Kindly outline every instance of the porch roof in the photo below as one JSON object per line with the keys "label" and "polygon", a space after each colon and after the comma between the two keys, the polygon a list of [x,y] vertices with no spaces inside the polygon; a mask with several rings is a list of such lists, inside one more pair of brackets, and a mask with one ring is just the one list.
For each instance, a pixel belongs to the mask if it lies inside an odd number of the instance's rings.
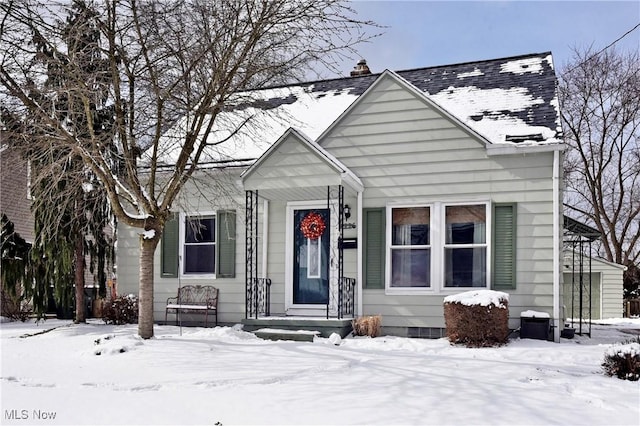
{"label": "porch roof", "polygon": [[343,185],[348,193],[354,194],[362,191],[364,187],[361,180],[345,165],[319,145],[297,129],[289,128],[254,164],[242,173],[241,178],[244,190],[258,190],[260,195],[268,199],[285,200],[314,200],[327,198],[327,186]]}

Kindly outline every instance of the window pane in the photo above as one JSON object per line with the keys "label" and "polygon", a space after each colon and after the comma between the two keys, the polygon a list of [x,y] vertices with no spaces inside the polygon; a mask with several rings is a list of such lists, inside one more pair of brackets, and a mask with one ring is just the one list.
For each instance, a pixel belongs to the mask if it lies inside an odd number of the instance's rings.
{"label": "window pane", "polygon": [[429,239],[430,211],[429,207],[416,207],[412,208],[396,208],[392,209],[392,245],[430,245]]}
{"label": "window pane", "polygon": [[478,247],[474,248],[445,248],[445,287],[486,287],[486,247]]}
{"label": "window pane", "polygon": [[215,242],[215,218],[211,217],[207,218],[188,218],[185,222],[185,242],[188,243],[211,242]]}
{"label": "window pane", "polygon": [[446,206],[446,244],[482,244],[486,243],[486,205],[471,205],[467,206]]}
{"label": "window pane", "polygon": [[392,257],[392,268],[391,287],[430,287],[430,249],[392,249],[391,253]]}
{"label": "window pane", "polygon": [[202,245],[185,245],[185,256],[184,273],[215,273],[215,245],[211,244],[204,244]]}

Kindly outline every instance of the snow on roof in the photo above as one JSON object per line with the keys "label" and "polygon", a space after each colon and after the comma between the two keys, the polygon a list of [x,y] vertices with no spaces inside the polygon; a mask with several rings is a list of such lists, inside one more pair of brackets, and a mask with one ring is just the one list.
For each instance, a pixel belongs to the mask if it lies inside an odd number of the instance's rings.
{"label": "snow on roof", "polygon": [[505,302],[509,302],[509,296],[507,293],[491,290],[474,290],[448,296],[444,298],[444,303],[459,303],[468,306],[488,306],[491,304],[500,308],[506,308]]}
{"label": "snow on roof", "polygon": [[[515,57],[400,71],[396,73],[462,122],[493,144],[530,146],[562,143],[556,87],[556,79],[550,52]],[[338,118],[381,74],[361,76],[319,81],[280,87],[268,88],[240,93],[218,116],[216,125],[207,142],[212,144],[201,162],[209,162],[256,159],[270,147],[289,127],[295,127],[314,140]],[[163,145],[166,149],[161,156],[169,165],[175,161],[186,127],[187,117],[165,135]],[[228,129],[234,129],[246,121],[242,128],[233,134]],[[223,144],[214,144],[229,138]]]}

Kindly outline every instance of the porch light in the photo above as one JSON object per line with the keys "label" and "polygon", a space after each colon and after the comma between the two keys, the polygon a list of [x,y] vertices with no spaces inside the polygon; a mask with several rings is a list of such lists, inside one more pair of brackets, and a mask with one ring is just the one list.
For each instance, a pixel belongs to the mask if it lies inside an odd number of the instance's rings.
{"label": "porch light", "polygon": [[345,204],[343,208],[343,212],[345,220],[347,220],[351,217],[351,213],[350,208],[348,204]]}

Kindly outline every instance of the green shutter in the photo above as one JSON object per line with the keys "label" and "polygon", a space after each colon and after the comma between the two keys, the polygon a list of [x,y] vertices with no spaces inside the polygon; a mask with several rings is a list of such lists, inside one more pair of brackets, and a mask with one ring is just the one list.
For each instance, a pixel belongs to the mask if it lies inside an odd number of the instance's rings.
{"label": "green shutter", "polygon": [[493,209],[493,268],[492,287],[497,290],[510,289],[516,289],[516,214],[517,216],[516,203],[512,204],[494,204]]}
{"label": "green shutter", "polygon": [[364,288],[373,289],[383,289],[385,286],[385,224],[386,212],[384,208],[367,208],[363,209],[364,231]]}
{"label": "green shutter", "polygon": [[217,261],[216,276],[220,278],[231,278],[235,277],[236,256],[236,215],[235,211],[217,211],[217,230],[216,253]]}
{"label": "green shutter", "polygon": [[161,276],[167,278],[176,278],[178,275],[179,253],[179,225],[178,214],[173,213],[167,221],[162,234],[161,247]]}

